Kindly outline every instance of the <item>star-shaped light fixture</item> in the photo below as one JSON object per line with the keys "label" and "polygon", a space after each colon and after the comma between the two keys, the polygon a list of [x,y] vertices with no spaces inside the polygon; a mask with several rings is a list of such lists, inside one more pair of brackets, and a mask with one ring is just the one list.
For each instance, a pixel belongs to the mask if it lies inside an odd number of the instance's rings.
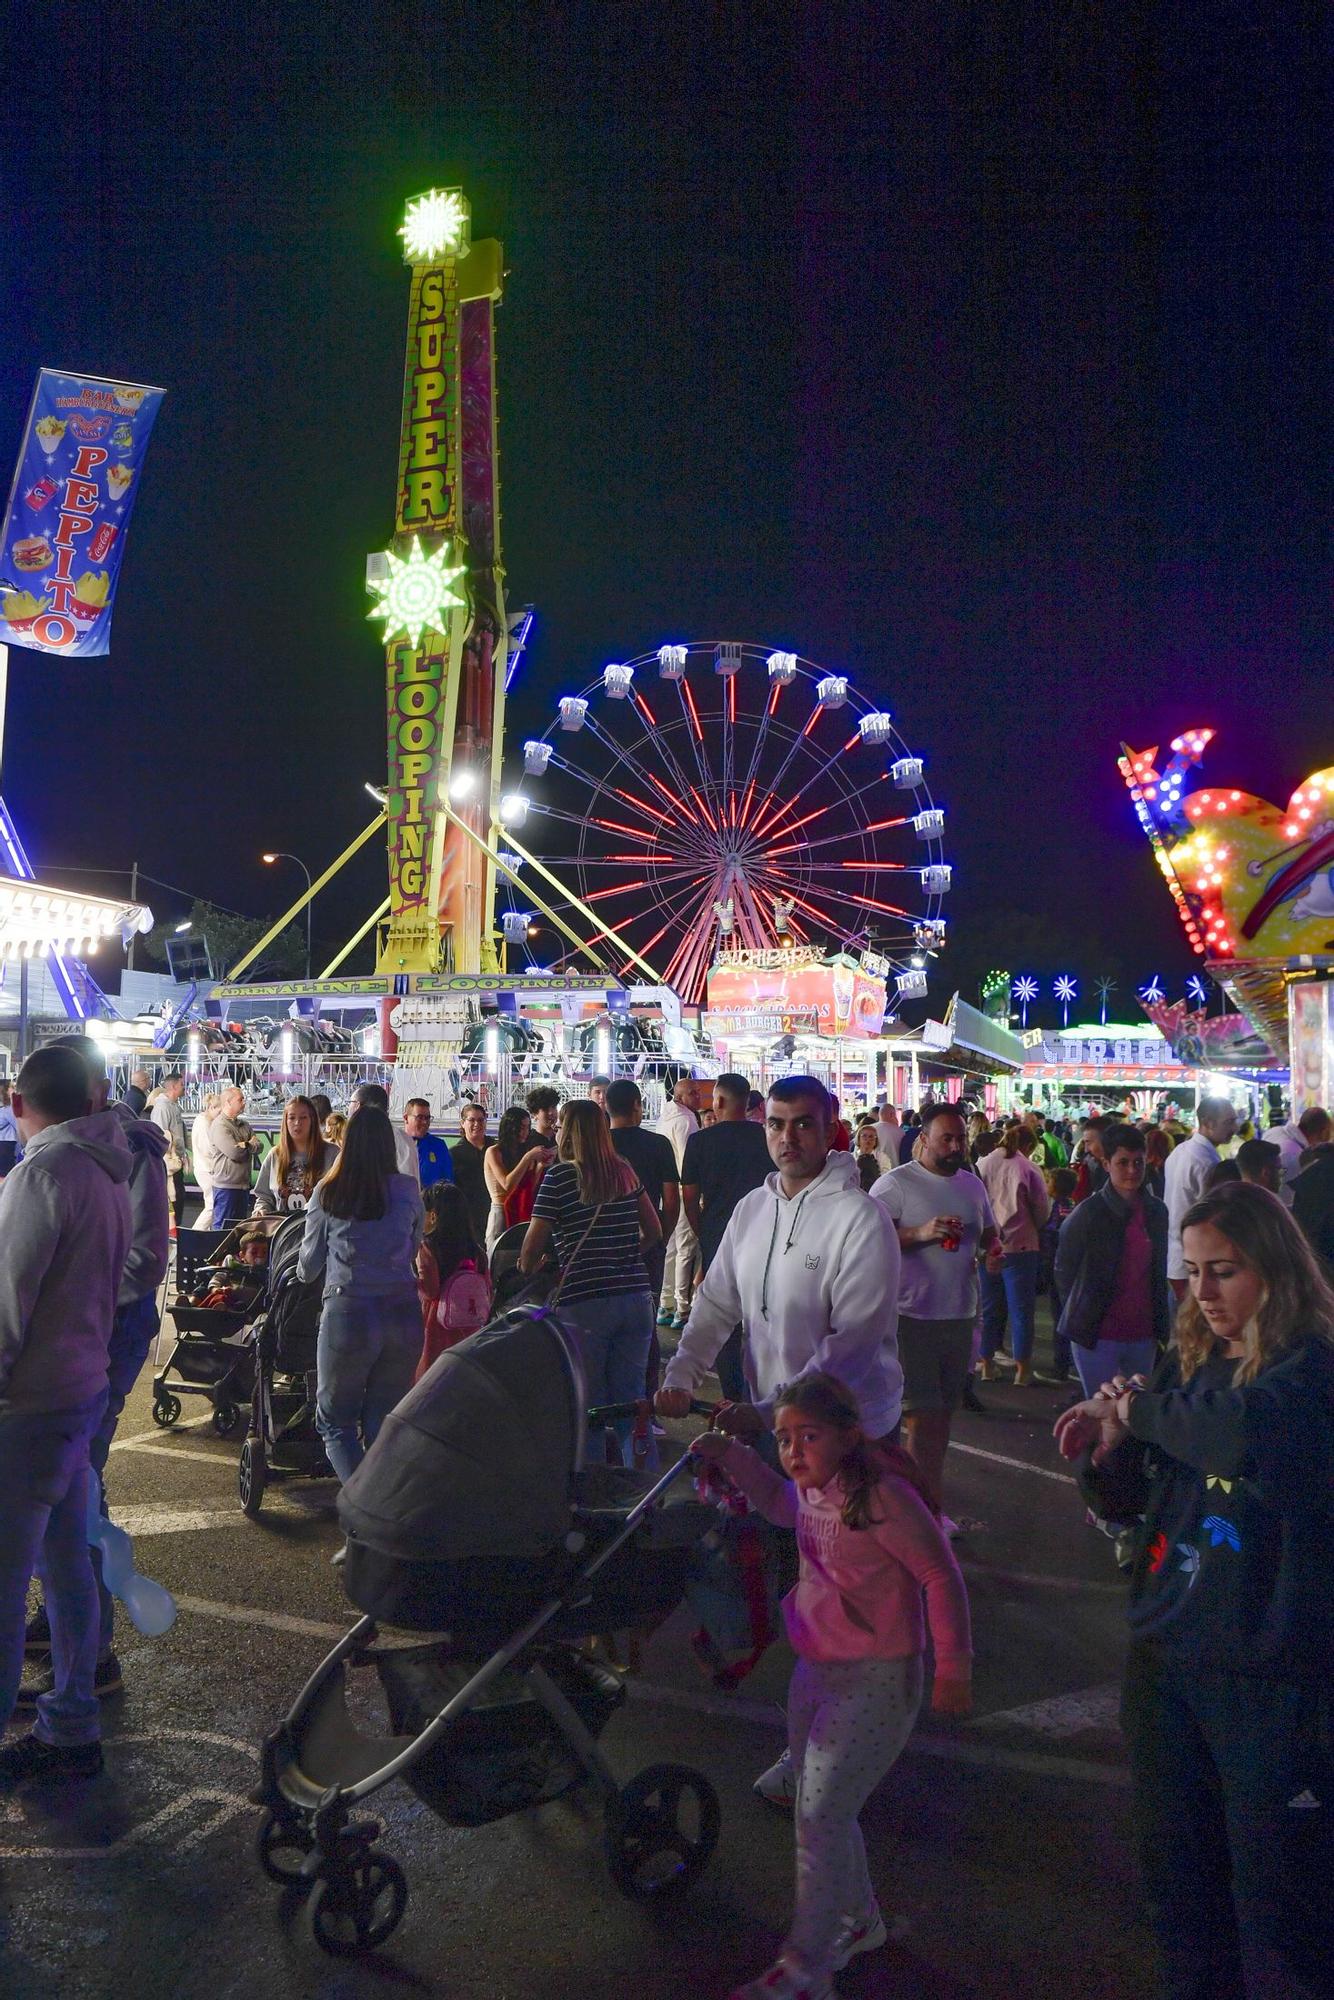
{"label": "star-shaped light fixture", "polygon": [[448,255],[465,256],[470,245],[470,207],[460,190],[432,188],[408,202],[403,223],[398,231],[404,243],[404,261],[411,265],[436,263]]}
{"label": "star-shaped light fixture", "polygon": [[464,600],[452,585],[463,572],[463,565],[449,566],[450,546],[446,543],[430,555],[424,554],[416,536],[406,557],[391,551],[385,551],[386,575],[372,580],[369,586],[381,599],[367,615],[371,618],[383,618],[386,645],[401,633],[415,648],[424,629],[443,633],[443,617],[450,610],[463,608]]}

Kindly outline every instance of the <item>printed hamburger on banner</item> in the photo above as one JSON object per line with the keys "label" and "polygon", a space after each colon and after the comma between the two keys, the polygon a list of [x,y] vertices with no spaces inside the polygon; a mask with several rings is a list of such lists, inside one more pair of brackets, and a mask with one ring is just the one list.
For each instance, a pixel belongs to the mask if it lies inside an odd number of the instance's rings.
{"label": "printed hamburger on banner", "polygon": [[37,378],[0,535],[0,642],[71,657],[105,656],[109,649],[111,620],[125,538],[151,431],[165,391],[159,388],[42,369]]}

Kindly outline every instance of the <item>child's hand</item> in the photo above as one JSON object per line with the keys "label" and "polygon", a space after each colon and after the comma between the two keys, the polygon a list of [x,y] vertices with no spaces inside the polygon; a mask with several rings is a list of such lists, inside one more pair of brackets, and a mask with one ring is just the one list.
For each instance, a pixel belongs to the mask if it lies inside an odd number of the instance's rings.
{"label": "child's hand", "polygon": [[730,1440],[723,1434],[715,1429],[702,1432],[693,1442],[691,1449],[699,1457],[709,1462],[715,1462],[721,1459],[729,1447]]}
{"label": "child's hand", "polygon": [[956,1718],[962,1718],[971,1714],[973,1705],[970,1681],[944,1679],[938,1676],[934,1681],[931,1703],[931,1712],[937,1715]]}

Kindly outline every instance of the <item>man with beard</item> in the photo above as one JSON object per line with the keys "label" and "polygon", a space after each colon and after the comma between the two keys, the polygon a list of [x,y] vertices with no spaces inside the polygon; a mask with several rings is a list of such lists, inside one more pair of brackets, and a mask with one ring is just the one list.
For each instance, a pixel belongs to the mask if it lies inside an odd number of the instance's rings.
{"label": "man with beard", "polygon": [[983,1181],[968,1170],[965,1120],[953,1105],[925,1106],[921,1117],[919,1158],[882,1175],[870,1191],[893,1219],[902,1256],[899,1291],[898,1353],[904,1376],[903,1417],[904,1441],[939,1506],[952,1416],[962,1401],[969,1374],[978,1304],[977,1261],[985,1256],[989,1269],[999,1269],[1003,1252]]}

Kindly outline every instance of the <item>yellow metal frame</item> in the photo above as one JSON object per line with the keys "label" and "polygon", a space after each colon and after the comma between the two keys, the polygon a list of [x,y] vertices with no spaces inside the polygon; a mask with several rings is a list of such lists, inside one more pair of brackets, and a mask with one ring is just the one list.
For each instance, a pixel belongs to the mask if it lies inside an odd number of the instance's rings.
{"label": "yellow metal frame", "polygon": [[235,981],[260,955],[291,921],[304,910],[310,901],[333,877],[342,867],[387,821],[387,814],[383,809],[276,922],[270,929],[224,976],[228,982]]}

